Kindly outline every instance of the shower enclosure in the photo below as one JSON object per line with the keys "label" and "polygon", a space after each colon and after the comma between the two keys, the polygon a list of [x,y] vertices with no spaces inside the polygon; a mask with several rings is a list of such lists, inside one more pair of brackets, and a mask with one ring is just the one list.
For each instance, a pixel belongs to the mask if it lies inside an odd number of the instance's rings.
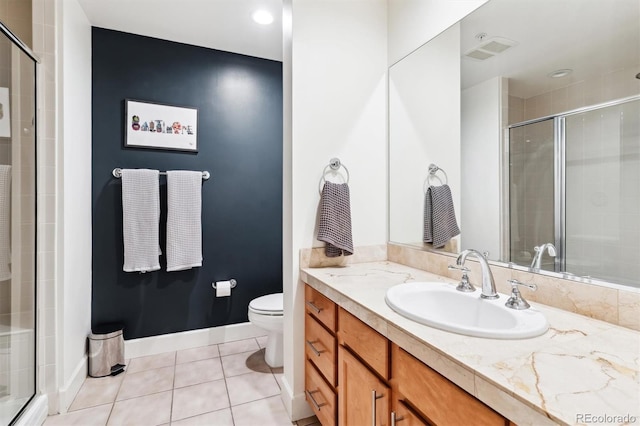
{"label": "shower enclosure", "polygon": [[509,253],[511,262],[530,267],[535,247],[547,243],[554,243],[557,252],[555,257],[543,256],[541,269],[603,279],[623,284],[637,285],[640,274],[640,224],[638,220],[640,213],[640,97],[636,96],[555,116],[525,122],[509,126]]}
{"label": "shower enclosure", "polygon": [[36,152],[35,113],[36,60],[25,45],[12,34],[4,25],[0,24],[0,339],[0,425],[11,424],[24,409],[35,394],[36,310]]}

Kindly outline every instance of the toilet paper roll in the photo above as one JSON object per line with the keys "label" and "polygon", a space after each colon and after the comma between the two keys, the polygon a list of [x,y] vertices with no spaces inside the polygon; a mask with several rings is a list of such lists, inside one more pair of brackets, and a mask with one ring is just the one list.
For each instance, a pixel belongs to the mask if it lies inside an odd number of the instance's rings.
{"label": "toilet paper roll", "polygon": [[220,281],[216,282],[216,297],[226,297],[231,295],[231,281]]}

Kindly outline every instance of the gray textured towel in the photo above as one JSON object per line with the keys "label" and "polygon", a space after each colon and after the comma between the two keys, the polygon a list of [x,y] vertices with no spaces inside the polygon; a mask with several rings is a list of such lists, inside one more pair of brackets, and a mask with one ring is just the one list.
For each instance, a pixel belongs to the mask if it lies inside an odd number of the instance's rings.
{"label": "gray textured towel", "polygon": [[346,183],[338,184],[326,181],[323,187],[320,203],[320,218],[318,234],[318,240],[327,243],[325,251],[327,257],[337,257],[343,255],[347,256],[353,254],[352,229],[351,225],[350,198],[349,188]]}
{"label": "gray textured towel", "polygon": [[160,200],[159,193],[159,171],[144,169],[122,169],[123,233],[124,255],[123,271],[128,272],[148,272],[160,269],[159,258],[161,251],[159,245]]}
{"label": "gray textured towel", "polygon": [[425,196],[424,213],[424,235],[423,242],[432,243],[434,248],[440,248],[444,246],[446,242],[460,233],[455,216],[454,206],[452,199],[451,191],[448,185],[444,184],[439,186],[430,186]]}
{"label": "gray textured towel", "polygon": [[180,271],[202,266],[202,237],[201,216],[202,200],[201,196],[202,178],[202,171],[167,171],[167,239],[166,243],[167,261],[167,271]]}

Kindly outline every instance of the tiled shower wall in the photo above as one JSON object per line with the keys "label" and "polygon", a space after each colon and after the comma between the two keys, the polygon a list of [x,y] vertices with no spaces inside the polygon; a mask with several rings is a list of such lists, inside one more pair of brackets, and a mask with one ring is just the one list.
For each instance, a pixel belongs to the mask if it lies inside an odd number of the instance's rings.
{"label": "tiled shower wall", "polygon": [[37,194],[38,210],[37,228],[38,232],[37,282],[38,290],[37,296],[38,318],[37,366],[38,370],[37,392],[48,394],[50,413],[57,413],[58,408],[57,393],[58,388],[55,356],[56,346],[56,270],[55,266],[56,232],[55,226],[56,210],[56,188],[58,184],[56,176],[57,163],[56,94],[56,8],[57,0],[33,0],[33,51],[40,59],[37,79],[38,95],[37,105],[38,109],[38,138],[37,149],[38,155],[37,174],[38,196]]}

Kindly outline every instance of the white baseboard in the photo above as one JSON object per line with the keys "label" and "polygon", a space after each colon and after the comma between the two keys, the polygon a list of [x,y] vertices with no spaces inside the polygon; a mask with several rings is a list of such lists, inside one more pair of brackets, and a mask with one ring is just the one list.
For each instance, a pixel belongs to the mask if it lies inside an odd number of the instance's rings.
{"label": "white baseboard", "polygon": [[59,413],[66,413],[78,393],[88,374],[88,357],[85,355],[75,369],[67,383],[59,391]]}
{"label": "white baseboard", "polygon": [[281,398],[292,421],[296,421],[310,417],[315,414],[307,402],[304,393],[299,394],[294,396],[288,383],[286,377],[282,377],[282,383]]}
{"label": "white baseboard", "polygon": [[35,396],[26,409],[15,422],[15,426],[23,426],[42,425],[48,417],[48,405],[47,396],[43,394],[39,394]]}
{"label": "white baseboard", "polygon": [[148,337],[136,339],[125,340],[125,358],[127,359],[158,354],[161,353],[194,348],[204,346],[263,336],[268,333],[248,322],[244,323],[208,328]]}

